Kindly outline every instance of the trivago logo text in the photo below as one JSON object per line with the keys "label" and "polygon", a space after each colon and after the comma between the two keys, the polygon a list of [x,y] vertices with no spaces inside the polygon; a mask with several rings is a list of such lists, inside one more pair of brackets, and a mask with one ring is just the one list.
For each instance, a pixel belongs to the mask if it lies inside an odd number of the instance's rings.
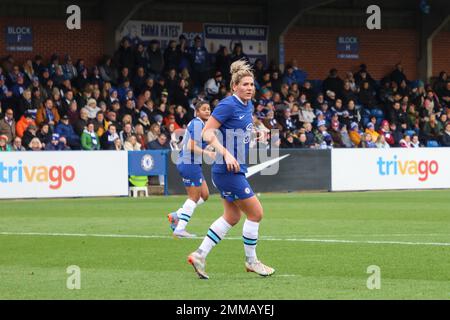
{"label": "trivago logo text", "polygon": [[3,162],[0,162],[0,183],[48,183],[49,189],[56,190],[62,186],[63,182],[69,182],[73,181],[76,175],[75,167],[71,166],[30,166],[24,165],[22,160],[18,160],[17,165],[8,165]]}
{"label": "trivago logo text", "polygon": [[399,175],[406,176],[404,175],[418,176],[418,180],[422,182],[426,181],[430,175],[436,175],[439,169],[439,163],[435,160],[430,161],[426,160],[417,161],[413,160],[398,160],[397,156],[393,155],[393,160],[386,160],[382,157],[379,157],[377,162],[378,166],[378,171],[379,175],[384,176],[395,175]]}

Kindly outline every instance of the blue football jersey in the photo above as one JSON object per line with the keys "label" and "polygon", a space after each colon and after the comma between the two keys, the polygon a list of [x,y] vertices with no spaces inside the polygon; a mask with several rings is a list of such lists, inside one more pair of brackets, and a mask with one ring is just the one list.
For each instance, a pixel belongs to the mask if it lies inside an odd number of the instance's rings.
{"label": "blue football jersey", "polygon": [[[247,173],[247,158],[249,150],[249,146],[253,124],[253,120],[252,116],[253,110],[253,105],[251,101],[248,101],[247,105],[244,105],[235,95],[222,99],[214,110],[212,116],[221,123],[219,140],[236,159],[240,165],[240,173]],[[211,172],[220,173],[228,173],[226,164],[223,156],[217,153],[216,159]]]}
{"label": "blue football jersey", "polygon": [[191,164],[202,164],[202,155],[193,153],[194,152],[187,149],[188,141],[191,140],[195,141],[195,144],[202,149],[204,149],[207,147],[207,143],[202,139],[202,131],[205,125],[205,124],[200,118],[196,117],[188,123],[182,142],[182,148],[180,152],[179,157],[178,163]]}

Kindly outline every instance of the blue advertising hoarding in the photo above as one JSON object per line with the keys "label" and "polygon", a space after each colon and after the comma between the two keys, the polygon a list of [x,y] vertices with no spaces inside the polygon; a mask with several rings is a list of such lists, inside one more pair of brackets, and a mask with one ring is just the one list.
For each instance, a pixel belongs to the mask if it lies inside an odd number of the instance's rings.
{"label": "blue advertising hoarding", "polygon": [[164,176],[165,184],[164,192],[166,196],[168,194],[167,183],[167,175],[168,157],[170,150],[147,150],[143,151],[128,151],[128,176],[157,176],[162,175]]}

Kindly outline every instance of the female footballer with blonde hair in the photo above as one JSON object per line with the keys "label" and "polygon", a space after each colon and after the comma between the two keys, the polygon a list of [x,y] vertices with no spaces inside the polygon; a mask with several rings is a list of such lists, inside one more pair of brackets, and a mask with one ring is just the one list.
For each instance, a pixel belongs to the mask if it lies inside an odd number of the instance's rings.
{"label": "female footballer with blonde hair", "polygon": [[[243,212],[246,216],[243,228],[243,239],[246,258],[245,265],[247,271],[256,273],[262,276],[270,276],[276,271],[259,261],[256,254],[259,224],[263,216],[263,209],[248,182],[245,175],[247,171],[246,159],[249,148],[250,137],[253,126],[252,119],[253,105],[251,100],[255,92],[254,77],[251,67],[244,61],[240,60],[233,63],[230,68],[231,76],[231,87],[234,94],[221,100],[206,123],[202,133],[203,139],[216,150],[216,160],[212,168],[212,177],[213,183],[219,190],[223,199],[224,214],[211,225],[200,247],[188,256],[188,261],[201,279],[209,279],[205,271],[206,257],[214,246],[223,239],[232,226],[236,225],[239,221]],[[219,132],[219,137],[215,136],[217,128]]]}

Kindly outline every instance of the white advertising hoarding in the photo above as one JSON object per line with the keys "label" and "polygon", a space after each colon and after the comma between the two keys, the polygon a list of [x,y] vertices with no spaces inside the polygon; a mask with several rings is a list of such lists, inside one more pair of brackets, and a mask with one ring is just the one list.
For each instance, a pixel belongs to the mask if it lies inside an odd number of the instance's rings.
{"label": "white advertising hoarding", "polygon": [[126,151],[98,151],[94,152],[82,151],[44,151],[40,152],[0,152],[0,199],[15,198],[80,197],[97,196],[120,196],[128,194],[128,156]]}
{"label": "white advertising hoarding", "polygon": [[450,148],[415,148],[411,149],[395,148],[390,149],[332,149],[332,191],[369,190],[410,189],[419,189],[450,188]]}

